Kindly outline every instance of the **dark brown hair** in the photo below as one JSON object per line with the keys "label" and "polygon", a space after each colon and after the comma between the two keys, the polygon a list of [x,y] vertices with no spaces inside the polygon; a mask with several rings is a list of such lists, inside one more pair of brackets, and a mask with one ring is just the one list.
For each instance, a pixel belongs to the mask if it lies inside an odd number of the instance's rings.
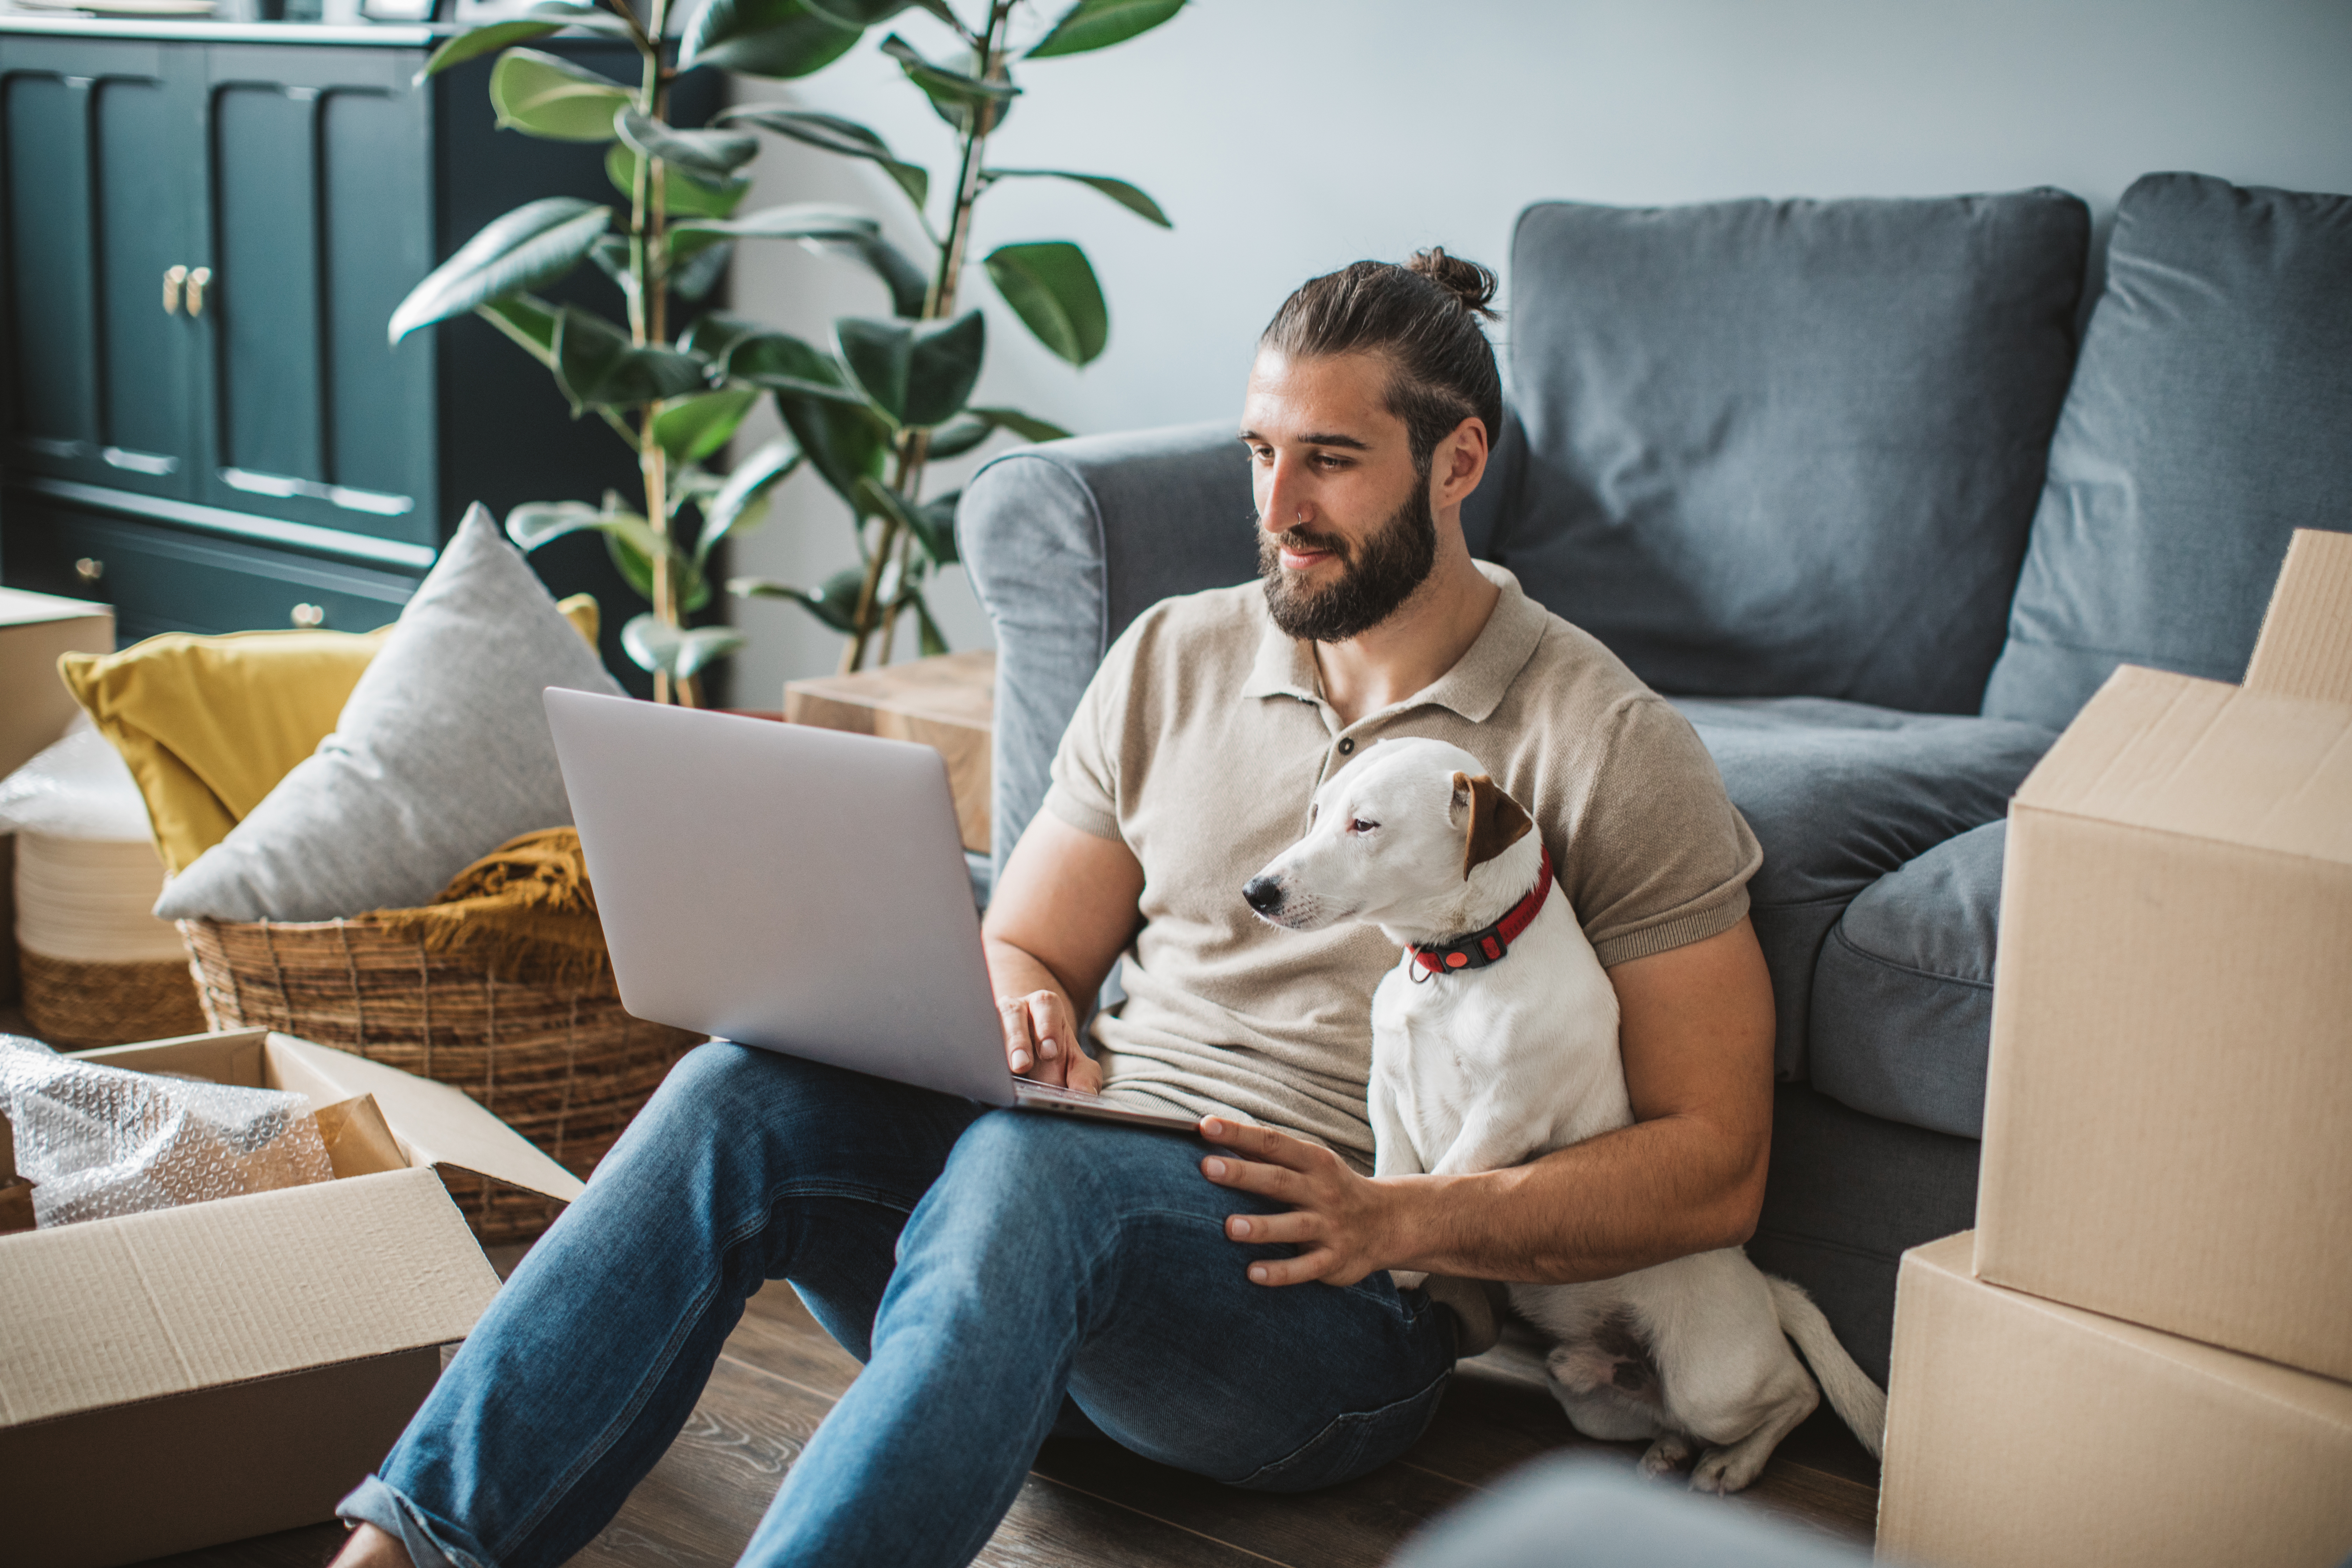
{"label": "dark brown hair", "polygon": [[1405,265],[1365,260],[1307,281],[1286,300],[1261,335],[1260,346],[1297,359],[1367,352],[1386,356],[1394,367],[1386,395],[1387,406],[1406,424],[1414,468],[1425,477],[1436,445],[1465,418],[1475,416],[1485,425],[1490,450],[1501,436],[1501,386],[1494,353],[1479,322],[1495,315],[1489,306],[1498,281],[1492,270],[1434,247],[1415,253]]}

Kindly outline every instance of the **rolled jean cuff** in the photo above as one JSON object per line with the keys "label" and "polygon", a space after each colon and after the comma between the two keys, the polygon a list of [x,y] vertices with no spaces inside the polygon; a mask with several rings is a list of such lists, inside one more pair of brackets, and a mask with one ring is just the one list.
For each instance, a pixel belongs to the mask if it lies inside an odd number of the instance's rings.
{"label": "rolled jean cuff", "polygon": [[435,1536],[418,1509],[377,1476],[370,1475],[337,1505],[337,1516],[352,1524],[371,1523],[402,1542],[414,1568],[496,1568],[491,1563]]}

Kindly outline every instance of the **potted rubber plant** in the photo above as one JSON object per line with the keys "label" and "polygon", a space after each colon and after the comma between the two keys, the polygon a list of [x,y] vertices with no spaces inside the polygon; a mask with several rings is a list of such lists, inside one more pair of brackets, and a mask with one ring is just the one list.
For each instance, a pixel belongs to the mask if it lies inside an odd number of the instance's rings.
{"label": "potted rubber plant", "polygon": [[[423,74],[495,54],[488,90],[501,126],[526,135],[609,145],[604,166],[620,203],[547,196],[496,218],[415,288],[390,319],[391,340],[471,310],[546,366],[577,417],[596,416],[636,453],[641,494],[530,502],[509,514],[507,531],[526,552],[569,533],[593,530],[650,607],[624,626],[624,647],[654,675],[656,699],[696,702],[698,673],[743,643],[736,629],[684,624],[715,592],[708,572],[719,543],[761,522],[776,486],[806,467],[847,504],[858,560],[814,586],[738,578],[731,593],[791,599],[845,637],[844,671],[887,654],[902,616],[913,616],[923,653],[947,649],[922,591],[939,567],[954,560],[954,493],[925,495],[927,464],[972,450],[1002,432],[1034,441],[1067,433],[1017,409],[970,405],[987,347],[983,315],[962,303],[978,204],[1005,179],[1075,180],[1153,224],[1170,225],[1156,201],[1129,182],[1096,173],[990,165],[986,146],[1024,93],[1015,65],[1109,47],[1167,22],[1184,0],[1080,0],[1020,37],[1014,0],[991,0],[971,23],[950,0],[704,0],[670,47],[668,0],[558,1],[452,37],[431,57]],[[675,127],[667,118],[668,87],[679,72],[703,66],[786,80],[817,72],[907,11],[945,29],[950,49],[936,59],[893,29],[877,42],[950,133],[954,173],[944,187],[866,126],[837,116],[760,103],[725,110],[707,128]],[[725,310],[701,310],[738,243],[787,240],[846,258],[878,282],[887,310],[835,320],[822,342]],[[1108,342],[1108,309],[1090,261],[1075,242],[1048,238],[996,245],[978,263],[1012,313],[1052,352],[1076,367],[1095,359]],[[866,211],[812,202],[740,212],[763,133],[877,164],[912,206],[931,254],[909,257]],[[568,27],[627,38],[643,62],[637,83],[625,84],[528,45]],[[625,321],[540,294],[585,264],[613,282]],[[772,398],[785,432],[721,469],[718,458],[760,398]]]}

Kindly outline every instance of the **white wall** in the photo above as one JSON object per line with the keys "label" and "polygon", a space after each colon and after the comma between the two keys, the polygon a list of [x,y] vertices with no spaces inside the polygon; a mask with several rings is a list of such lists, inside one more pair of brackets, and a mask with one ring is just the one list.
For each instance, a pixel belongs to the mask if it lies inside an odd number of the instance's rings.
{"label": "white wall", "polygon": [[[1643,205],[1752,195],[1931,195],[2055,184],[2082,195],[2103,217],[2137,174],[2183,168],[2250,183],[2352,193],[2352,0],[1198,0],[1161,29],[1114,49],[1025,67],[1026,94],[990,149],[994,163],[1116,174],[1157,196],[1177,226],[1158,230],[1084,188],[1055,182],[1007,182],[981,205],[976,254],[1014,239],[1074,238],[1088,249],[1112,307],[1110,348],[1082,373],[1041,350],[975,276],[965,294],[990,309],[991,352],[979,401],[1018,405],[1082,433],[1229,416],[1237,407],[1255,331],[1304,278],[1360,257],[1395,258],[1433,242],[1502,268],[1514,215],[1529,201],[1557,197]],[[819,77],[789,86],[745,81],[741,91],[863,120],[947,185],[949,133],[874,46],[881,33]],[[879,291],[854,265],[771,244],[737,262],[737,309],[821,341],[833,313],[886,313]],[[792,479],[770,525],[738,550],[736,570],[808,582],[851,559],[846,515],[812,474]],[[738,704],[772,707],[784,679],[831,668],[839,642],[791,605],[739,602],[734,614],[754,641],[736,660]],[[876,171],[770,138],[749,205],[833,199],[899,214],[905,204]],[[934,595],[957,647],[984,646],[985,620],[960,579]],[[939,26],[911,10],[896,24],[923,47],[948,54]],[[939,469],[940,486],[958,481],[969,460]]]}

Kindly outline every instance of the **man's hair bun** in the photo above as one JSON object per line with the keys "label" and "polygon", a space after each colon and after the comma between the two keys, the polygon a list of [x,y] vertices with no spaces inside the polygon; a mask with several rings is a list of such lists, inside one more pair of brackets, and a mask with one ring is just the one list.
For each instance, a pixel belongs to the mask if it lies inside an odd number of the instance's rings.
{"label": "man's hair bun", "polygon": [[1406,265],[1409,271],[1433,280],[1453,294],[1465,309],[1488,320],[1495,319],[1496,312],[1489,307],[1499,283],[1496,273],[1483,265],[1448,254],[1441,246],[1412,254]]}

